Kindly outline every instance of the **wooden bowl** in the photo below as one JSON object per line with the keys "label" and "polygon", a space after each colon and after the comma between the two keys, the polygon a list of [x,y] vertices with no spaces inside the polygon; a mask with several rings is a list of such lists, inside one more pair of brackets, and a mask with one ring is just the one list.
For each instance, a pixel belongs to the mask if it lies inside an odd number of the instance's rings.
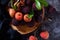
{"label": "wooden bowl", "polygon": [[11,26],[12,28],[21,34],[27,34],[34,31],[35,30],[39,27],[40,23],[36,22],[35,23],[33,27],[30,27],[25,24],[25,25],[14,26],[12,23]]}

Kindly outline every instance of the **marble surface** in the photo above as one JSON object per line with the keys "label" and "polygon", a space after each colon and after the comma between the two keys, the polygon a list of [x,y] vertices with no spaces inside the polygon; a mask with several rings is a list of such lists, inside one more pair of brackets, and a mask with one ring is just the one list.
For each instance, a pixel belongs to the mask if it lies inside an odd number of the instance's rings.
{"label": "marble surface", "polygon": [[60,0],[47,0],[47,2],[51,5],[58,11],[60,11]]}

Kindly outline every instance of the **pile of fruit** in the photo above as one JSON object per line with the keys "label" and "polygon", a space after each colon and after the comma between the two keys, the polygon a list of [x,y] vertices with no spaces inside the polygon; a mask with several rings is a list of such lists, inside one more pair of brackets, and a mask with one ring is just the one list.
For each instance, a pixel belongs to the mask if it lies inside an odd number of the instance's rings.
{"label": "pile of fruit", "polygon": [[47,4],[46,0],[10,0],[9,5],[8,3],[9,7],[9,10],[8,8],[9,14],[13,20],[12,23],[15,25],[19,24],[19,22],[23,21],[24,22],[28,22],[28,23],[32,21],[33,19],[38,20],[39,19],[38,16],[39,18],[42,13],[41,10],[42,12],[42,8],[43,6],[46,7],[48,6],[48,2]]}

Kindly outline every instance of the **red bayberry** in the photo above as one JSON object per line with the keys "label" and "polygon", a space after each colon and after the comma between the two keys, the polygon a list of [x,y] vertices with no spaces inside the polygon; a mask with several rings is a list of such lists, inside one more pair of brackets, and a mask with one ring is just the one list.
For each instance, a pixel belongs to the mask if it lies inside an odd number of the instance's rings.
{"label": "red bayberry", "polygon": [[32,18],[28,18],[28,14],[25,14],[24,16],[24,20],[25,22],[29,22],[33,19]]}
{"label": "red bayberry", "polygon": [[29,38],[29,40],[38,40],[35,36],[31,35]]}
{"label": "red bayberry", "polygon": [[41,38],[46,39],[50,38],[49,37],[49,33],[46,31],[40,33]]}
{"label": "red bayberry", "polygon": [[19,21],[23,19],[22,18],[23,14],[21,12],[17,12],[15,15],[15,19]]}

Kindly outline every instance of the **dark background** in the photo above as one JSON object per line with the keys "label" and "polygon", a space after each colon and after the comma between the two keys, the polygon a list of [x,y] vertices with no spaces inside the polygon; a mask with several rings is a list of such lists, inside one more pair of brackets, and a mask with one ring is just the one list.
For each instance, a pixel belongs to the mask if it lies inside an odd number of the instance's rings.
{"label": "dark background", "polygon": [[[35,31],[31,33],[26,35],[22,35],[15,31],[9,26],[10,18],[8,15],[10,14],[7,14],[6,10],[5,9],[6,5],[7,5],[9,0],[0,0],[0,40],[27,40],[30,35],[35,35],[38,39],[39,40],[44,40],[40,37],[39,36],[40,31],[43,30],[47,30],[50,34],[50,36],[48,40],[60,40],[60,0],[47,0],[48,3],[53,6],[56,10],[50,14],[49,13],[48,11],[47,17],[49,17],[48,20],[43,23],[42,27],[39,28]],[[57,11],[57,12],[56,13],[56,11]],[[40,30],[40,29],[41,29],[41,30]]]}
{"label": "dark background", "polygon": [[47,0],[47,2],[53,6],[57,11],[60,11],[60,0]]}

